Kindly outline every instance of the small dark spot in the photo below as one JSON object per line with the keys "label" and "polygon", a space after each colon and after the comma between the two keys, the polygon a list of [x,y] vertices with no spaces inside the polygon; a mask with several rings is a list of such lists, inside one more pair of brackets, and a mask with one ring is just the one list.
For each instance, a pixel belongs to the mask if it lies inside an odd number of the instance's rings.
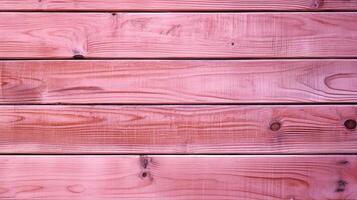
{"label": "small dark spot", "polygon": [[80,54],[77,54],[72,57],[75,59],[83,59],[84,57],[84,56]]}
{"label": "small dark spot", "polygon": [[346,181],[341,179],[341,180],[338,181],[338,184],[344,186],[348,183]]}
{"label": "small dark spot", "polygon": [[233,46],[236,44],[233,42],[230,44]]}
{"label": "small dark spot", "polygon": [[270,130],[275,131],[276,131],[280,130],[281,126],[281,123],[277,122],[273,122],[272,124],[271,122],[270,129]]}
{"label": "small dark spot", "polygon": [[344,125],[347,129],[352,130],[356,129],[357,125],[356,121],[352,119],[349,119],[345,121],[344,124]]}
{"label": "small dark spot", "polygon": [[39,3],[43,2],[41,1],[43,0],[38,0]]}
{"label": "small dark spot", "polygon": [[151,181],[153,180],[153,178],[149,171],[142,171],[139,175],[140,178],[143,179]]}
{"label": "small dark spot", "polygon": [[344,192],[344,189],[338,188],[337,188],[335,192],[339,192],[337,193],[341,192]]}
{"label": "small dark spot", "polygon": [[112,16],[116,16],[118,14],[116,13],[112,13]]}
{"label": "small dark spot", "polygon": [[335,192],[344,192],[346,187],[348,183],[344,180],[339,180],[337,183],[337,190],[336,188]]}
{"label": "small dark spot", "polygon": [[147,177],[148,173],[147,175],[147,172],[143,172],[141,176],[144,178]]}
{"label": "small dark spot", "polygon": [[345,160],[342,160],[337,163],[340,165],[345,165],[349,164],[349,161]]}

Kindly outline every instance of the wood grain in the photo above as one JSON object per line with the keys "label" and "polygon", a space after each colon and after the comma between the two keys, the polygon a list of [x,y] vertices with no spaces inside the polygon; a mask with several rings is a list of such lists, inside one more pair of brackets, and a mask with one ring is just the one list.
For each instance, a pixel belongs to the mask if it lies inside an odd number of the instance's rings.
{"label": "wood grain", "polygon": [[137,154],[154,153],[201,153],[205,154],[230,153],[357,153],[357,129],[346,129],[344,125],[346,120],[357,120],[357,106],[215,106],[211,106],[0,106],[0,153],[53,153],[58,154],[75,153],[133,153]]}
{"label": "wood grain", "polygon": [[357,10],[357,0],[264,0],[211,0],[2,0],[0,6],[0,10],[5,11],[77,11],[160,11],[213,11],[252,10],[333,10]]}
{"label": "wood grain", "polygon": [[123,103],[127,104],[138,103],[160,104],[165,103],[231,103],[310,102],[357,102],[357,60],[284,60],[272,61],[267,60],[255,61],[215,61],[211,60],[181,61],[149,61],[118,60],[114,61],[0,61],[0,81],[1,85],[0,100],[1,104],[34,103],[38,104],[45,103]]}
{"label": "wood grain", "polygon": [[0,195],[1,199],[21,200],[25,199],[58,200],[92,200],[101,199],[110,200],[127,199],[194,200],[198,199],[213,200],[300,200],[315,199],[356,200],[357,192],[357,156],[254,156],[250,157],[238,156],[195,156],[191,157],[175,156],[150,156],[146,157],[132,156],[36,156],[0,156],[0,174],[1,178]]}
{"label": "wood grain", "polygon": [[311,58],[322,57],[351,58],[357,56],[357,13],[270,13],[131,13],[13,13],[0,13],[0,58],[71,58],[75,57],[96,58],[257,58]]}

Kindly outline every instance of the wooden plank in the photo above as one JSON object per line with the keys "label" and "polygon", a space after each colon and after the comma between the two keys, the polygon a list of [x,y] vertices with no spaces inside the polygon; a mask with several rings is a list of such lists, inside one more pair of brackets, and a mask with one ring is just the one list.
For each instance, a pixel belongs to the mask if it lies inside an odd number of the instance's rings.
{"label": "wooden plank", "polygon": [[5,104],[24,103],[28,104],[55,103],[145,103],[155,104],[170,103],[230,103],[311,102],[357,102],[357,60],[293,60],[227,61],[200,60],[182,61],[151,61],[118,60],[114,61],[0,61],[0,81],[1,85],[0,98],[0,103]]}
{"label": "wooden plank", "polygon": [[202,153],[206,154],[229,153],[357,153],[357,132],[356,128],[357,106],[243,106],[215,106],[210,106],[0,106],[0,153],[53,153],[57,154],[76,153],[133,153],[137,154],[154,153]]}
{"label": "wooden plank", "polygon": [[126,0],[68,0],[64,1],[52,0],[2,0],[0,6],[0,10],[5,11],[76,11],[140,11],[219,11],[246,10],[250,11],[265,10],[327,10],[357,10],[357,0],[352,0],[345,1],[339,0],[268,0],[264,1],[260,0],[191,0],[134,0],[130,1]]}
{"label": "wooden plank", "polygon": [[0,194],[1,199],[21,200],[25,199],[58,200],[65,200],[72,199],[76,200],[101,199],[106,200],[129,199],[145,200],[149,199],[172,200],[194,200],[198,199],[213,200],[232,200],[263,199],[267,200],[338,199],[355,200],[357,195],[357,156],[254,156],[250,157],[238,156],[196,156],[192,157],[174,156],[150,156],[146,157],[132,156],[32,156],[0,156],[1,189]]}
{"label": "wooden plank", "polygon": [[9,13],[0,13],[0,58],[71,58],[75,57],[98,58],[257,58],[288,58],[295,57],[299,58],[310,57],[357,57],[357,13],[225,13],[120,13],[116,14],[106,13]]}

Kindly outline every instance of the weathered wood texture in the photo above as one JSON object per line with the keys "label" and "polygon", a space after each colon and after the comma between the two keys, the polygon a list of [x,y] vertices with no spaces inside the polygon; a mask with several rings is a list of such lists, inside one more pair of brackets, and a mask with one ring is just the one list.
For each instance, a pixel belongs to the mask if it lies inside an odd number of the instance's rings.
{"label": "weathered wood texture", "polygon": [[117,11],[207,11],[256,10],[336,10],[357,10],[357,0],[60,0],[1,0],[0,10],[5,11],[21,11],[25,10],[30,11],[100,11],[106,10]]}
{"label": "weathered wood texture", "polygon": [[70,58],[83,56],[89,58],[166,58],[170,57],[191,58],[250,58],[259,57],[264,58],[271,57],[278,58],[295,57],[299,58],[308,57],[357,57],[357,13],[120,13],[116,14],[106,13],[0,13],[0,58]]}
{"label": "weathered wood texture", "polygon": [[357,129],[347,129],[344,125],[346,120],[357,120],[357,106],[0,106],[0,113],[0,153],[134,153],[138,154],[151,153],[288,153],[357,153]]}
{"label": "weathered wood texture", "polygon": [[149,199],[172,200],[195,200],[199,199],[212,200],[301,200],[314,199],[355,200],[357,195],[357,156],[268,156],[264,157],[258,156],[249,157],[237,156],[219,156],[215,157],[207,156],[188,157],[176,156],[151,156],[147,157],[131,156],[71,156],[51,157],[31,156],[27,157],[21,156],[0,156],[0,163],[0,198],[15,200],[31,199],[82,200],[95,200],[100,199],[107,200],[130,199],[145,200]]}
{"label": "weathered wood texture", "polygon": [[205,60],[189,61],[120,61],[0,61],[0,104],[22,103],[148,103],[241,103],[262,102],[266,103],[275,102],[357,102],[357,60],[308,60],[296,61],[209,61]]}

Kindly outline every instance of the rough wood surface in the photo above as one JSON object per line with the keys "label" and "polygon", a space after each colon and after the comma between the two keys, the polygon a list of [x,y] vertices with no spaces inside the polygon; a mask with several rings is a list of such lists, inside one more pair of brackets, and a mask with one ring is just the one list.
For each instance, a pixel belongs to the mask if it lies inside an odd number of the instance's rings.
{"label": "rough wood surface", "polygon": [[357,0],[1,0],[0,10],[5,11],[21,11],[25,10],[30,11],[101,11],[107,10],[114,11],[208,11],[255,10],[336,10],[357,10]]}
{"label": "rough wood surface", "polygon": [[95,200],[99,199],[108,200],[128,199],[145,200],[149,199],[172,200],[195,200],[199,199],[214,200],[300,200],[314,199],[355,200],[357,195],[357,156],[255,156],[251,157],[235,156],[197,156],[193,157],[173,156],[150,156],[146,157],[132,156],[72,156],[68,157],[38,156],[0,156],[0,174],[1,178],[0,193],[0,199],[21,200],[25,199],[58,200]]}
{"label": "rough wood surface", "polygon": [[298,58],[309,57],[357,57],[357,13],[217,13],[100,13],[9,13],[0,13],[0,58],[71,58],[75,57],[100,58],[215,58],[279,58],[294,57]]}
{"label": "rough wood surface", "polygon": [[148,103],[152,104],[173,103],[240,103],[301,102],[357,102],[357,60],[326,60],[258,61],[210,61],[205,60],[189,61],[120,61],[0,61],[0,81],[1,85],[0,98],[0,103],[4,104],[21,103],[121,103]]}
{"label": "rough wood surface", "polygon": [[[152,153],[290,153],[357,153],[357,129],[346,129],[344,123],[348,120],[357,120],[357,106],[0,106],[0,153],[133,153],[137,154]],[[354,126],[352,121],[350,127]]]}

